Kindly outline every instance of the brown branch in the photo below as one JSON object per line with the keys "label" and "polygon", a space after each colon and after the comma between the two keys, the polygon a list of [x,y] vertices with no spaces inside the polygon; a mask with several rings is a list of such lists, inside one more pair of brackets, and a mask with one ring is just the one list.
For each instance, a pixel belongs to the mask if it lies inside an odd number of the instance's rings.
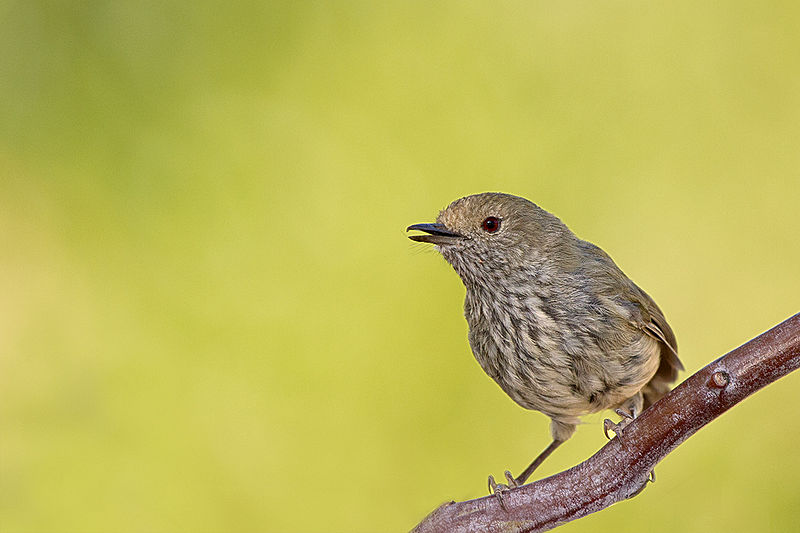
{"label": "brown branch", "polygon": [[687,379],[628,425],[621,436],[615,437],[589,459],[566,471],[504,493],[503,498],[506,509],[501,508],[497,497],[489,496],[469,501],[444,503],[420,523],[412,532],[540,532],[600,510],[637,494],[643,489],[653,468],[674,449],[701,428],[736,404],[760,389],[800,367],[800,312],[708,365]]}

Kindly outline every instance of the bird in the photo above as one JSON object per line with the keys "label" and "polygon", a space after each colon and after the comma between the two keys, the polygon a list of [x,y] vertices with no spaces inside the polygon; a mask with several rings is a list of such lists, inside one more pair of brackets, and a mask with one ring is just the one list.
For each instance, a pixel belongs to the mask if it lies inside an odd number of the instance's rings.
{"label": "bird", "polygon": [[629,422],[668,392],[683,366],[678,356],[676,337],[655,301],[632,281],[601,248],[576,236],[559,218],[523,197],[497,192],[488,192],[459,198],[440,211],[435,223],[413,224],[405,230],[420,232],[408,236],[413,241],[432,244],[460,277],[466,289],[464,314],[469,327],[468,342],[479,365],[515,403],[526,409],[538,411],[550,418],[551,443],[516,477],[506,470],[506,483],[498,483],[489,475],[489,490],[496,494],[523,485],[542,462],[574,433],[582,415],[613,409],[622,418],[618,424],[606,418],[603,429],[621,435]]}

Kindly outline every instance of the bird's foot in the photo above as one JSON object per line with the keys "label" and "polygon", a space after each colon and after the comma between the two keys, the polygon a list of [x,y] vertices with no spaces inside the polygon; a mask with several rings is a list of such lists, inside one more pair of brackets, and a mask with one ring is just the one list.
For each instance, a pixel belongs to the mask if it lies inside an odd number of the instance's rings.
{"label": "bird's foot", "polygon": [[613,431],[616,435],[621,437],[624,430],[634,418],[634,414],[618,408],[614,410],[621,418],[620,423],[614,423],[609,419],[605,419],[603,425],[604,433],[607,439],[611,439],[608,433],[609,431]]}
{"label": "bird's foot", "polygon": [[503,493],[507,492],[514,488],[520,486],[512,475],[510,471],[506,470],[504,473],[506,480],[506,484],[495,482],[494,476],[490,475],[488,479],[488,485],[490,494],[494,494],[502,508],[507,511],[503,497]]}
{"label": "bird's foot", "polygon": [[634,497],[641,493],[646,487],[648,483],[655,483],[655,471],[651,470],[648,476],[645,480],[643,484],[632,494],[627,498],[629,499]]}

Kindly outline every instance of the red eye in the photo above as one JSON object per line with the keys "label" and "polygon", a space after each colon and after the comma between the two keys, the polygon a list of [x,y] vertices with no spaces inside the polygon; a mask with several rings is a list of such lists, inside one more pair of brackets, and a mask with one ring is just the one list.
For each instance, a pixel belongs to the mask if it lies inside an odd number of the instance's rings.
{"label": "red eye", "polygon": [[494,233],[498,231],[500,227],[501,222],[499,218],[492,216],[486,218],[482,223],[482,229],[488,233]]}

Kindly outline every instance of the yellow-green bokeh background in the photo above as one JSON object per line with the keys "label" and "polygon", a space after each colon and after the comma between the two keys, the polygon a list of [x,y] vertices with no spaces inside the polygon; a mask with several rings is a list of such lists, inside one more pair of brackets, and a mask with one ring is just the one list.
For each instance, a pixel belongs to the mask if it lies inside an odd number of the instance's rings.
{"label": "yellow-green bokeh background", "polygon": [[[0,531],[15,532],[370,532],[407,530],[443,500],[484,496],[486,475],[521,469],[549,440],[546,417],[517,408],[480,370],[469,352],[462,312],[463,286],[441,257],[404,236],[407,224],[429,221],[455,197],[493,189],[524,195],[557,214],[581,236],[599,244],[659,302],[677,333],[683,359],[690,372],[798,311],[800,172],[800,9],[792,2],[355,2],[308,3],[16,2],[0,4]],[[799,375],[791,375],[754,396],[691,438],[658,467],[658,482],[637,498],[563,527],[562,532],[788,531],[800,522]],[[549,475],[584,459],[605,443],[597,414],[540,471]]]}

